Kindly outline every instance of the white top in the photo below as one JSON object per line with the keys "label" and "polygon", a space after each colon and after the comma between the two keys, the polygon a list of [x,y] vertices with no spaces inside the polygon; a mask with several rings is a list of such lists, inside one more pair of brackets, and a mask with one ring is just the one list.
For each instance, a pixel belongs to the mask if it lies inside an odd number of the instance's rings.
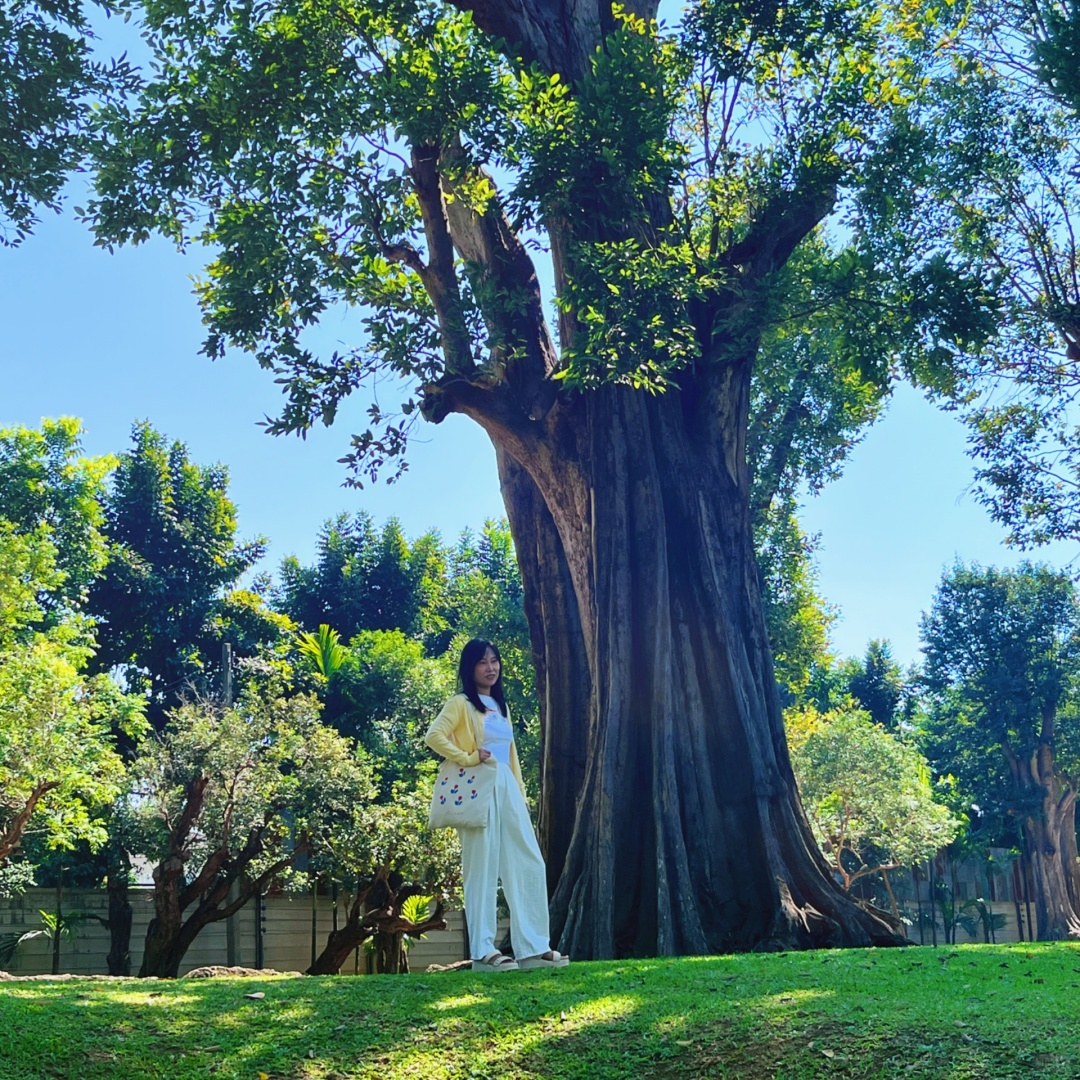
{"label": "white top", "polygon": [[501,714],[497,702],[489,695],[479,695],[480,700],[487,710],[484,719],[484,749],[488,750],[496,761],[510,767],[510,748],[513,742],[513,733],[508,719]]}

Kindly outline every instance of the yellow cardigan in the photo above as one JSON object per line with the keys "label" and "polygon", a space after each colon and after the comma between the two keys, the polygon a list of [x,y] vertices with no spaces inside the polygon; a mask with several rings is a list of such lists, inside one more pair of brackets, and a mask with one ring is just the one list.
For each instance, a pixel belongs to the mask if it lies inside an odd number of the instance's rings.
{"label": "yellow cardigan", "polygon": [[[479,750],[483,741],[483,726],[482,717],[464,694],[460,693],[450,699],[430,726],[425,737],[425,744],[436,752],[457,765],[471,767],[479,764]],[[525,790],[515,742],[511,742],[510,759],[510,768],[524,795]]]}

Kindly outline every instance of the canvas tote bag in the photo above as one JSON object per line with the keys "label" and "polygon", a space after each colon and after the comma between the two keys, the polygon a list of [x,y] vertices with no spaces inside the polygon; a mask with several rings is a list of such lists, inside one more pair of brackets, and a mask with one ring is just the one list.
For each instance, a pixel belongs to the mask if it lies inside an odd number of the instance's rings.
{"label": "canvas tote bag", "polygon": [[489,809],[499,765],[492,759],[472,767],[460,766],[444,759],[436,777],[429,816],[429,828],[487,827]]}

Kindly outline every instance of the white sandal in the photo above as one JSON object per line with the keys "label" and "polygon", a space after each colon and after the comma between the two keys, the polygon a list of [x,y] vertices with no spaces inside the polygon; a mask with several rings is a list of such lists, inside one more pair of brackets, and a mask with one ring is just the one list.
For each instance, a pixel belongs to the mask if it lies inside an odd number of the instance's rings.
{"label": "white sandal", "polygon": [[519,964],[511,957],[499,952],[492,952],[480,960],[472,959],[472,970],[477,971],[494,972],[518,970]]}
{"label": "white sandal", "polygon": [[518,963],[518,967],[523,970],[546,968],[566,968],[569,963],[569,957],[561,954],[555,950],[549,950],[548,953],[521,959]]}

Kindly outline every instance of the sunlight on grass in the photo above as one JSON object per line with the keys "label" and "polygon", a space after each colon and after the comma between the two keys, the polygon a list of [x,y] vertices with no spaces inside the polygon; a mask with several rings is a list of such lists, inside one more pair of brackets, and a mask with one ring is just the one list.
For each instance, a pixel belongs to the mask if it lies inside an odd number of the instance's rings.
{"label": "sunlight on grass", "polygon": [[789,1009],[794,1006],[827,1001],[836,997],[835,991],[831,990],[800,988],[791,988],[756,998],[754,1004],[784,1010]]}
{"label": "sunlight on grass", "polygon": [[476,1006],[481,1006],[490,1002],[490,996],[473,993],[467,993],[429,1003],[426,1008],[438,1011],[469,1008]]}
{"label": "sunlight on grass", "polygon": [[202,1001],[202,995],[194,992],[180,993],[172,990],[162,991],[151,984],[142,986],[138,990],[113,992],[110,996],[113,1003],[132,1007],[181,1008]]}

